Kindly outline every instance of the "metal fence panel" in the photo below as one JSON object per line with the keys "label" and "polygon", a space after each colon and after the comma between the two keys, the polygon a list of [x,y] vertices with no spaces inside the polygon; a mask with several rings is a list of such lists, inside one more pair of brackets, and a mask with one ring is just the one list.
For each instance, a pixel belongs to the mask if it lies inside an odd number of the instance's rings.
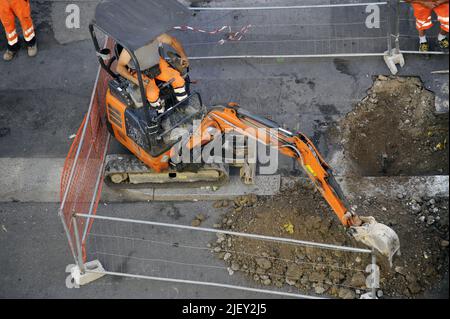
{"label": "metal fence panel", "polygon": [[[324,56],[383,55],[386,50],[390,25],[389,20],[389,9],[386,1],[362,1],[328,2],[310,4],[302,2],[296,6],[249,8],[204,8],[195,12],[190,25],[198,30],[213,31],[229,25],[231,32],[239,32],[248,27],[248,31],[237,39],[227,40],[230,30],[226,29],[222,32],[212,34],[193,31],[178,31],[174,34],[181,37],[188,53],[192,57],[206,57],[263,56]],[[377,5],[380,15],[379,27],[368,28],[366,21],[372,11],[366,9]],[[222,45],[220,40],[226,40]]]}
{"label": "metal fence panel", "polygon": [[[241,283],[242,277],[229,275],[229,269],[217,259],[213,258],[207,242],[215,237],[183,226],[166,233],[160,229],[167,226],[152,224],[142,220],[130,220],[98,219],[94,222],[102,185],[104,160],[109,140],[104,119],[104,99],[109,78],[105,71],[100,69],[89,110],[80,128],[67,157],[61,180],[61,205],[60,212],[75,260],[80,267],[88,260],[99,259],[108,273],[139,278],[182,281],[246,289],[261,289],[258,285],[245,287]],[[228,39],[229,34],[218,32],[210,34],[204,32],[176,31],[181,35],[189,55],[194,58],[238,57],[249,56],[313,56],[361,56],[384,55],[390,44],[392,32],[391,16],[393,12],[387,1],[366,2],[360,0],[346,2],[334,1],[312,2],[287,8],[258,9],[250,8],[235,10],[226,9],[210,11],[194,10],[192,25],[199,29],[213,31],[224,26],[229,26],[232,32],[242,32],[247,26],[249,31],[236,38]],[[379,28],[366,28],[367,5],[378,5],[381,19]],[[292,294],[300,296],[297,291],[285,287],[274,291],[278,294]],[[282,242],[278,245],[303,245],[300,243]],[[404,43],[405,36],[399,45],[408,49],[409,42]],[[319,265],[312,263],[311,267],[333,267],[333,265]],[[224,251],[223,253],[241,254],[245,252]],[[261,236],[252,240],[267,241]],[[362,269],[349,269],[345,271],[366,271]],[[283,275],[273,273],[273,278]],[[401,30],[406,30],[402,23]],[[337,247],[338,251],[346,249]]]}
{"label": "metal fence panel", "polygon": [[[61,202],[59,213],[62,219],[65,229],[67,233],[72,252],[76,254],[76,247],[77,237],[75,231],[77,228],[79,235],[79,239],[83,252],[85,256],[85,239],[83,235],[87,233],[92,221],[86,224],[86,220],[78,220],[78,225],[73,225],[73,214],[82,212],[84,213],[95,214],[100,198],[103,181],[102,176],[104,161],[109,141],[109,134],[106,128],[105,117],[105,99],[108,82],[110,78],[104,69],[99,69],[95,86],[94,87],[89,109],[78,131],[67,156],[61,177],[61,188],[60,190]],[[111,46],[111,41],[106,44]]]}
{"label": "metal fence panel", "polygon": [[[87,256],[89,260],[99,260],[105,270],[105,274],[173,282],[213,286],[304,298],[321,297],[312,291],[302,292],[295,287],[285,283],[286,273],[273,268],[263,274],[273,282],[277,281],[282,283],[282,287],[267,286],[255,282],[247,277],[256,275],[258,270],[247,270],[235,273],[223,260],[216,257],[228,254],[232,259],[236,256],[248,258],[264,258],[268,260],[274,265],[280,261],[284,263],[299,265],[313,270],[317,269],[348,274],[353,274],[360,272],[367,276],[365,266],[377,261],[372,260],[372,252],[367,249],[344,247],[304,241],[298,241],[286,238],[272,237],[207,228],[203,228],[139,219],[131,213],[131,218],[104,216],[94,216],[95,222],[89,235]],[[333,262],[323,261],[302,261],[294,258],[290,259],[268,256],[258,251],[236,251],[228,246],[219,250],[208,243],[214,242],[219,238],[223,238],[223,241],[247,239],[257,245],[263,246],[269,241],[278,249],[286,245],[303,249],[315,250],[326,249],[334,250],[351,255],[355,258],[359,256],[362,260],[361,266],[352,268],[345,268]],[[344,283],[328,282],[323,285],[351,289],[361,289]],[[89,215],[77,214],[77,219],[86,219]]]}

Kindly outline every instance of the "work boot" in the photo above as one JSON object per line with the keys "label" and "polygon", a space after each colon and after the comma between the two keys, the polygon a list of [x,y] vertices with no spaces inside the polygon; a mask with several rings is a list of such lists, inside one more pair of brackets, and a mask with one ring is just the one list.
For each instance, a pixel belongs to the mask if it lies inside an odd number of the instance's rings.
{"label": "work boot", "polygon": [[30,57],[34,57],[36,56],[38,51],[36,42],[34,45],[30,46],[27,49],[29,58]]}
{"label": "work boot", "polygon": [[158,114],[161,114],[165,112],[165,107],[163,106],[161,106],[158,108],[157,109]]}
{"label": "work boot", "polygon": [[447,37],[443,39],[438,41],[438,44],[441,49],[448,49],[449,47],[449,41]]}
{"label": "work boot", "polygon": [[7,49],[4,54],[3,57],[4,61],[10,61],[16,56],[17,52],[18,51],[13,51],[9,49]]}
{"label": "work boot", "polygon": [[419,47],[419,51],[422,52],[429,52],[430,48],[428,42],[422,42],[424,43],[420,43]]}

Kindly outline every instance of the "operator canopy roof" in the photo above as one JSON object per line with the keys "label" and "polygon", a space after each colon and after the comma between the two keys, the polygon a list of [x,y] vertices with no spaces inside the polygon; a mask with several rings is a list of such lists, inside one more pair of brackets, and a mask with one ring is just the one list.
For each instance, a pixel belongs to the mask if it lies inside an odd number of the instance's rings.
{"label": "operator canopy roof", "polygon": [[108,35],[127,48],[134,51],[149,43],[158,36],[172,29],[174,26],[187,24],[190,14],[189,9],[175,0],[103,0],[96,8],[94,25],[95,24]]}

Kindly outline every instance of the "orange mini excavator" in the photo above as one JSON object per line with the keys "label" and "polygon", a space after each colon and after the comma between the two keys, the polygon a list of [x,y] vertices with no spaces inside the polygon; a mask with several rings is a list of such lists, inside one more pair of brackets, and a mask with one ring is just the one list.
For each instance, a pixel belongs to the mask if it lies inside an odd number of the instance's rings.
{"label": "orange mini excavator", "polygon": [[[146,97],[143,77],[145,70],[136,69],[139,86],[133,84],[116,73],[113,66],[123,49],[129,51],[135,66],[139,64],[134,52],[174,26],[186,24],[190,14],[188,9],[175,0],[136,0],[132,1],[106,0],[97,6],[94,22],[89,27],[101,66],[111,75],[106,97],[107,126],[112,135],[134,155],[108,156],[106,165],[105,180],[109,185],[117,187],[139,187],[151,185],[167,186],[177,184],[191,185],[225,183],[228,178],[228,166],[233,165],[240,166],[244,181],[251,184],[255,169],[245,161],[206,161],[202,155],[217,147],[216,141],[221,141],[224,135],[240,136],[276,149],[282,154],[296,159],[352,236],[357,240],[375,249],[392,260],[393,255],[399,251],[400,244],[397,234],[387,226],[376,222],[374,218],[359,216],[349,208],[341,189],[333,176],[330,166],[326,163],[313,144],[304,134],[289,132],[270,120],[253,114],[234,104],[224,106],[204,107],[199,94],[190,92],[188,70],[182,67],[179,56],[172,52],[165,53],[161,47],[161,56],[186,79],[188,98],[178,103],[170,83],[156,82],[160,89],[160,97],[166,111],[160,114],[150,106]],[[220,144],[219,153],[215,152],[212,158],[222,157],[228,147],[234,159],[248,152],[248,143],[241,148],[226,143]],[[112,43],[111,48],[100,48],[97,38],[96,31],[106,34]],[[184,160],[187,151],[189,160]]]}

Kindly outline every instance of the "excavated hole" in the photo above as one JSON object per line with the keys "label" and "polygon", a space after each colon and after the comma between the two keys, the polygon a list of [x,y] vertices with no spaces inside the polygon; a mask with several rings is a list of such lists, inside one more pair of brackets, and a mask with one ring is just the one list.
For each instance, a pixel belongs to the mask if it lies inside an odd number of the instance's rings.
{"label": "excavated hole", "polygon": [[448,143],[448,114],[435,114],[434,102],[435,98],[433,93],[425,89],[420,79],[416,77],[391,77],[379,76],[375,81],[367,96],[340,122],[341,142],[345,151],[345,157],[356,165],[356,172],[364,176],[403,176],[426,175],[448,175],[448,160],[449,156]]}

